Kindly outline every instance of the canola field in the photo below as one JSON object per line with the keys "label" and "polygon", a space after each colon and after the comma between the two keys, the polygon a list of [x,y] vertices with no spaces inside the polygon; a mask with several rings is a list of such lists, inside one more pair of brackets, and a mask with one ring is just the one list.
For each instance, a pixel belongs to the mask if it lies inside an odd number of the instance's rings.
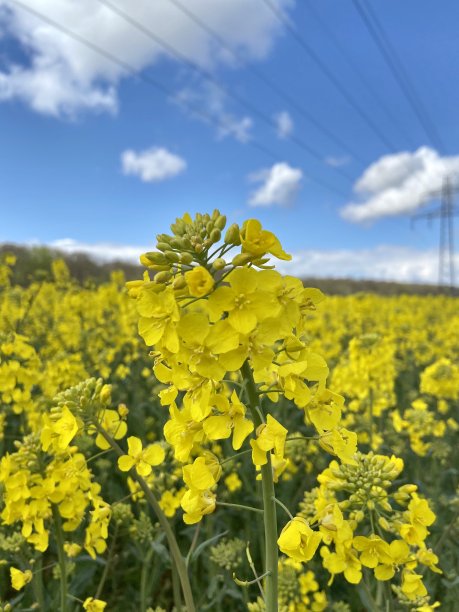
{"label": "canola field", "polygon": [[332,612],[459,610],[459,299],[446,296],[328,296],[272,269],[278,259],[289,259],[276,237],[253,219],[226,227],[226,218],[216,211],[210,215],[185,216],[171,225],[171,235],[158,235],[157,250],[140,256],[146,271],[143,279],[125,284],[122,273],[114,273],[109,283],[83,286],[72,280],[63,260],[53,262],[53,280],[37,280],[22,288],[10,282],[14,258],[6,256],[0,267],[0,610],[155,612],[169,611]]}

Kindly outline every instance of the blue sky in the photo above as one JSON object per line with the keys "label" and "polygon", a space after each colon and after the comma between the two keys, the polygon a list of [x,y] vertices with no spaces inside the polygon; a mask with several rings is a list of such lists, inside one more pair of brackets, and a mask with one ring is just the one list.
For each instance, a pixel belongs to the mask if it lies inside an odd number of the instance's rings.
{"label": "blue sky", "polygon": [[[239,59],[217,44],[169,0],[152,4],[146,1],[109,0],[114,5],[153,31],[213,78],[212,82],[162,51],[157,44],[97,0],[23,0],[25,4],[130,64],[143,77],[155,79],[171,93],[166,95],[112,63],[16,5],[0,0],[0,176],[2,184],[0,241],[55,243],[67,238],[83,248],[103,244],[151,247],[156,233],[165,231],[176,215],[219,208],[234,222],[253,216],[278,233],[286,249],[298,254],[297,262],[320,252],[329,259],[322,269],[332,275],[372,276],[372,269],[357,263],[367,256],[376,276],[433,280],[438,230],[420,222],[412,231],[408,214],[418,209],[422,192],[439,187],[444,175],[459,173],[459,124],[456,119],[459,100],[457,74],[459,5],[452,0],[422,0],[387,1],[366,0],[390,39],[442,143],[432,143],[389,70],[351,0],[269,0],[289,18],[293,27],[389,142],[384,143],[311,60],[288,29],[261,0],[187,0],[188,9],[217,31]],[[305,120],[296,109],[257,78],[253,70],[261,72],[347,146],[345,150]],[[195,115],[191,106],[214,118],[211,123]],[[273,158],[256,149],[257,145],[268,148]],[[406,265],[403,275],[393,267]],[[304,147],[314,150],[316,157],[310,156]]]}

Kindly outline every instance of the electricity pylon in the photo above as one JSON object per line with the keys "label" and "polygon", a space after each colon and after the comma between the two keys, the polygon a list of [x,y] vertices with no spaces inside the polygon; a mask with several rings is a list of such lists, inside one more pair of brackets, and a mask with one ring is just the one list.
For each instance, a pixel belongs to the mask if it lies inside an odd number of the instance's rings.
{"label": "electricity pylon", "polygon": [[438,282],[439,286],[449,285],[452,289],[455,285],[455,259],[454,236],[454,225],[453,221],[454,217],[459,215],[459,209],[454,202],[454,195],[459,192],[459,185],[453,183],[450,177],[446,176],[443,181],[442,187],[438,190],[425,194],[425,201],[440,200],[440,206],[432,211],[417,214],[412,216],[412,222],[421,219],[426,219],[430,222],[438,217],[440,221],[439,252],[438,271]]}

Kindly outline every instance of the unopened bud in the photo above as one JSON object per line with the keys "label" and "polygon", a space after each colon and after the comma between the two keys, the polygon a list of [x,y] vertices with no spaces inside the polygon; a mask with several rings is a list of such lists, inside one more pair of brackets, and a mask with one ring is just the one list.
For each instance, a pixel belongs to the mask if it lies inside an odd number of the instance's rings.
{"label": "unopened bud", "polygon": [[173,288],[177,290],[178,290],[182,289],[186,287],[186,281],[184,276],[182,275],[176,277],[173,283]]}
{"label": "unopened bud", "polygon": [[228,229],[226,232],[224,240],[225,243],[237,246],[241,244],[240,233],[240,229],[238,225],[236,224],[232,224]]}
{"label": "unopened bud", "polygon": [[221,237],[221,233],[220,230],[215,228],[216,229],[213,229],[210,235],[210,240],[213,242],[211,243],[216,243],[220,241]]}
{"label": "unopened bud", "polygon": [[165,252],[165,256],[168,261],[173,262],[178,262],[180,258],[178,253],[169,250]]}
{"label": "unopened bud", "polygon": [[218,230],[223,230],[226,224],[226,217],[225,215],[221,215],[216,219],[215,224],[216,228],[220,229]]}
{"label": "unopened bud", "polygon": [[226,261],[222,258],[216,258],[212,264],[212,265],[215,270],[220,270],[224,269],[226,265]]}
{"label": "unopened bud", "polygon": [[167,271],[161,271],[163,272],[159,272],[155,275],[154,280],[157,283],[166,283],[171,277],[171,273]]}
{"label": "unopened bud", "polygon": [[242,266],[246,264],[251,261],[252,257],[250,254],[246,253],[240,253],[235,256],[232,260],[232,264],[235,266]]}
{"label": "unopened bud", "polygon": [[156,246],[157,246],[157,249],[164,252],[170,249],[170,245],[168,243],[164,242],[158,242]]}
{"label": "unopened bud", "polygon": [[183,252],[185,253],[181,253],[180,259],[181,263],[182,263],[187,265],[192,263],[193,262],[193,258],[192,254],[188,252]]}

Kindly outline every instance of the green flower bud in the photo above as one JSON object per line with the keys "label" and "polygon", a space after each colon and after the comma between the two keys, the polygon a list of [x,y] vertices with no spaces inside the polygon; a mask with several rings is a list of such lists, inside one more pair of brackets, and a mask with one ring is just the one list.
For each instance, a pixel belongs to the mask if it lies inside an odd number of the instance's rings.
{"label": "green flower bud", "polygon": [[178,262],[180,259],[179,254],[173,251],[166,251],[165,254],[166,259],[171,262]]}
{"label": "green flower bud", "polygon": [[251,261],[252,257],[250,254],[244,253],[238,253],[232,260],[232,264],[235,266],[242,266],[246,264]]}
{"label": "green flower bud", "polygon": [[225,235],[224,242],[227,244],[231,244],[235,246],[237,246],[241,244],[240,232],[240,227],[236,224],[232,224],[228,229]]}
{"label": "green flower bud", "polygon": [[157,249],[164,252],[170,249],[170,245],[168,243],[164,242],[158,242],[156,246],[157,246]]}
{"label": "green flower bud", "polygon": [[170,272],[166,271],[161,271],[163,272],[159,272],[155,275],[154,280],[157,283],[166,283],[171,277],[172,276]]}
{"label": "green flower bud", "polygon": [[167,264],[166,259],[163,253],[157,252],[148,252],[144,254],[144,255],[148,261],[155,264],[159,264],[164,265],[166,262]]}
{"label": "green flower bud", "polygon": [[173,284],[173,288],[176,290],[179,290],[185,288],[186,286],[186,281],[184,276],[182,275],[175,277]]}
{"label": "green flower bud", "polygon": [[220,270],[224,269],[226,265],[226,261],[222,258],[216,258],[212,264],[212,265],[215,270]]}
{"label": "green flower bud", "polygon": [[220,241],[221,237],[221,233],[220,230],[215,228],[216,229],[213,229],[210,235],[210,239],[212,243],[216,243]]}
{"label": "green flower bud", "polygon": [[188,265],[192,263],[194,258],[193,257],[191,253],[187,252],[183,252],[182,254],[181,252],[180,259],[181,263]]}
{"label": "green flower bud", "polygon": [[216,228],[220,229],[218,230],[223,230],[226,225],[226,222],[227,220],[225,215],[221,215],[216,219],[215,224]]}

